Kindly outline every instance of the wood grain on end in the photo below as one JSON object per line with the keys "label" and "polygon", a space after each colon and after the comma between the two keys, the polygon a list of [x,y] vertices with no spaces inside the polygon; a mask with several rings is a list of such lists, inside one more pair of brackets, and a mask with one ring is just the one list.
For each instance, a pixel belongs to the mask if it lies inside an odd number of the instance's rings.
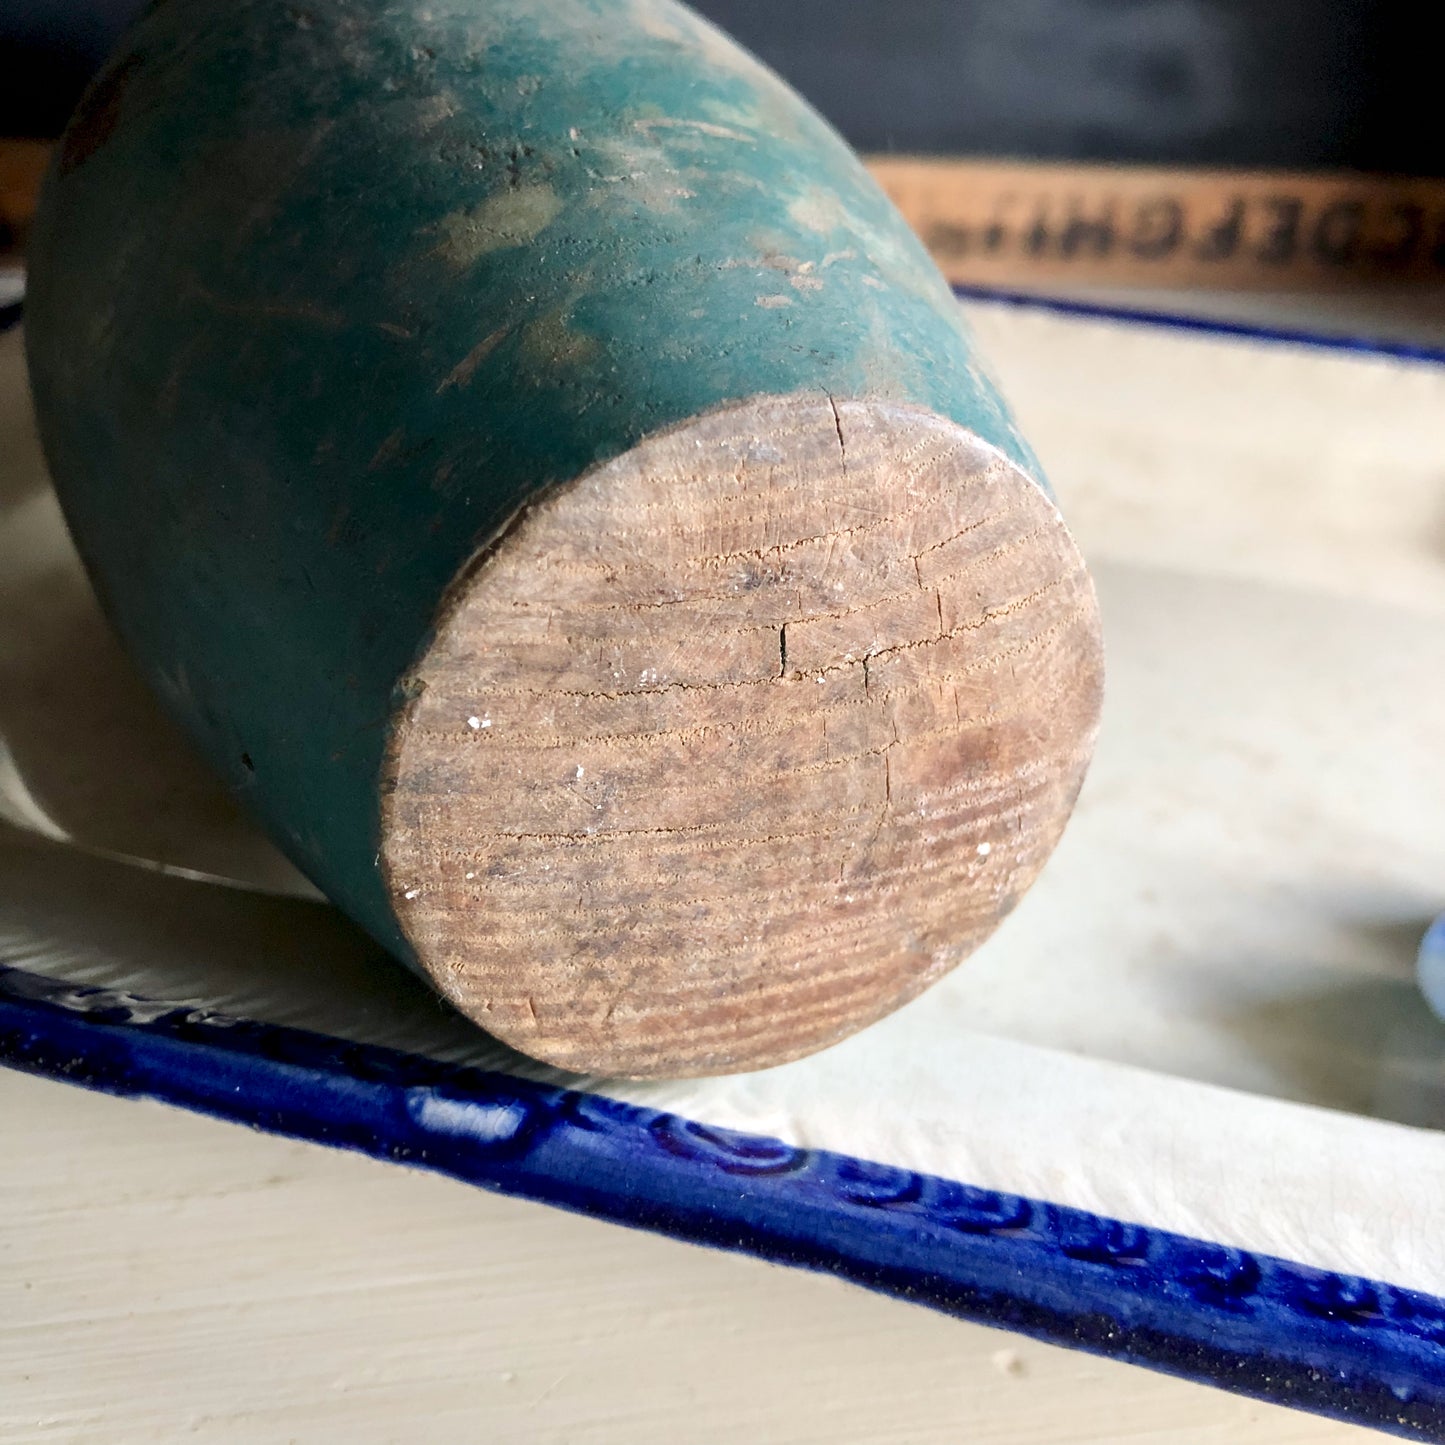
{"label": "wood grain on end", "polygon": [[1065,823],[1091,751],[1101,692],[1100,639],[1091,582],[1052,502],[1012,464],[955,424],[914,408],[810,396],[755,401],[702,417],[650,439],[534,505],[452,589],[393,732],[383,813],[383,861],[395,910],[419,960],[461,1010],[522,1052],[580,1072],[674,1076],[770,1066],[834,1042],[913,997],[984,940],[1036,876]]}

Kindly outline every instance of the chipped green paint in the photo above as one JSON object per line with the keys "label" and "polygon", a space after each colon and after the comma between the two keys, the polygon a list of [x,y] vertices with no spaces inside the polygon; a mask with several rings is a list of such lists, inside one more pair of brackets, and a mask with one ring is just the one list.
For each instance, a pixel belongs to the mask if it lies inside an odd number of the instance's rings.
{"label": "chipped green paint", "polygon": [[165,701],[303,868],[382,941],[405,953],[375,870],[378,770],[392,709],[446,584],[525,500],[679,420],[754,395],[807,392],[914,402],[957,420],[1032,466],[977,362],[954,300],[916,240],[838,137],[773,75],[690,11],[664,0],[162,0],[135,26],[88,96],[67,136],[34,230],[27,336],[42,431],[65,508],[111,614]]}

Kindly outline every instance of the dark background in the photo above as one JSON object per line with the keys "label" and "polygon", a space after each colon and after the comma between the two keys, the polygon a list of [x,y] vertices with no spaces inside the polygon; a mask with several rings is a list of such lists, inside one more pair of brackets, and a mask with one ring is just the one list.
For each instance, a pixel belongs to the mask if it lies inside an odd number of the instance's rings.
{"label": "dark background", "polygon": [[[1355,169],[1425,175],[1445,175],[1440,89],[1425,28],[1430,9],[1357,0],[702,0],[696,5],[782,72],[862,149],[1167,163]],[[56,135],[89,75],[107,51],[139,0],[0,0],[0,134]]]}

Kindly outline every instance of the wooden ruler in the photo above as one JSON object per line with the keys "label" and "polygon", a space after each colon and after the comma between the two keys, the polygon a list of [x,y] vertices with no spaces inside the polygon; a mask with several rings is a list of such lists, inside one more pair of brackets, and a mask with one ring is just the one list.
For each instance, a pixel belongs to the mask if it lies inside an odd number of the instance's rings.
{"label": "wooden ruler", "polygon": [[895,157],[872,157],[871,169],[953,282],[1010,286],[1037,282],[1215,289],[1354,287],[1445,278],[1445,181],[1352,174],[1183,170]]}
{"label": "wooden ruler", "polygon": [[[1010,287],[1088,285],[1229,289],[1335,289],[1445,279],[1445,181],[1365,175],[1068,165],[967,159],[873,156],[871,170],[923,239],[951,282]],[[0,252],[21,248],[50,149],[46,141],[0,141]]]}
{"label": "wooden ruler", "polygon": [[49,158],[50,145],[45,141],[0,139],[0,257],[20,249],[34,209],[42,177]]}

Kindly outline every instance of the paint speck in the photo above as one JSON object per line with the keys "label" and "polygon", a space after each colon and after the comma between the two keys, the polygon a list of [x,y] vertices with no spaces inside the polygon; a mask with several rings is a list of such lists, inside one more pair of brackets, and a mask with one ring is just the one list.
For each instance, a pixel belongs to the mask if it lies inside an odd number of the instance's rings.
{"label": "paint speck", "polygon": [[467,720],[467,726],[473,730],[479,730],[482,726],[480,716],[470,716]]}
{"label": "paint speck", "polygon": [[404,897],[408,900],[413,900],[419,896],[421,891],[419,888],[414,888],[404,892]]}
{"label": "paint speck", "polygon": [[816,676],[815,681],[818,684],[823,684],[826,680],[825,675],[821,674]]}
{"label": "paint speck", "polygon": [[1000,1349],[992,1354],[990,1358],[993,1366],[999,1373],[1016,1377],[1025,1373],[1025,1365],[1018,1352],[1012,1349]]}
{"label": "paint speck", "polygon": [[585,771],[583,766],[579,764],[576,769],[575,778],[581,780],[584,776]]}
{"label": "paint speck", "polygon": [[467,871],[464,876],[466,880],[473,880],[476,876],[474,871]]}
{"label": "paint speck", "polygon": [[976,851],[979,856],[984,857],[988,856],[991,852],[991,844],[987,842],[983,842],[978,845]]}

